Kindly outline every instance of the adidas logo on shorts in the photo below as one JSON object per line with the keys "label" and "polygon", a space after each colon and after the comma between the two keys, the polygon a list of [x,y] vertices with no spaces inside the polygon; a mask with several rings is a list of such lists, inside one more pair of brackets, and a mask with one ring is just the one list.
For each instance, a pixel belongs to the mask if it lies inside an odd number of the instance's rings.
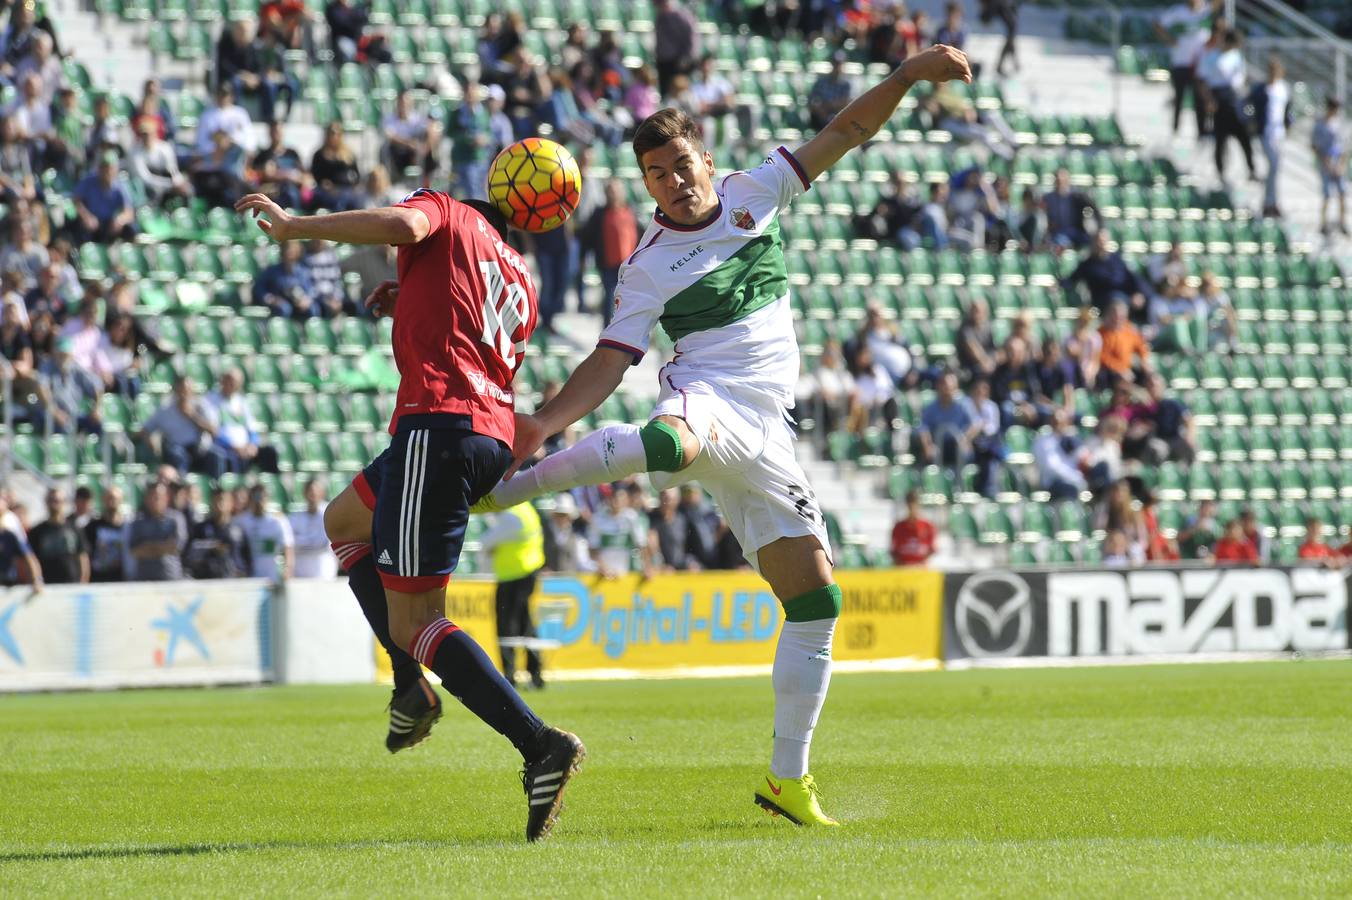
{"label": "adidas logo on shorts", "polygon": [[392,560],[387,548],[382,550],[377,560],[378,564],[383,565],[392,565]]}

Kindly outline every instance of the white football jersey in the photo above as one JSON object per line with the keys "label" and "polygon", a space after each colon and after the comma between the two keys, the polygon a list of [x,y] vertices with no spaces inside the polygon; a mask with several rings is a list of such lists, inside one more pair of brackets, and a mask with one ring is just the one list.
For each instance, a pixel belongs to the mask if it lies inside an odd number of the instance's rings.
{"label": "white football jersey", "polygon": [[676,224],[657,210],[637,249],[620,271],[613,321],[602,333],[598,344],[632,353],[637,361],[647,351],[652,330],[659,323],[674,342],[675,356],[659,376],[673,389],[699,381],[715,383],[742,400],[773,412],[794,406],[793,390],[799,375],[799,353],[788,294],[789,284],[778,217],[809,185],[799,164],[785,147],[780,147],[758,168],[730,173],[716,184],[719,207],[704,223],[691,226]]}

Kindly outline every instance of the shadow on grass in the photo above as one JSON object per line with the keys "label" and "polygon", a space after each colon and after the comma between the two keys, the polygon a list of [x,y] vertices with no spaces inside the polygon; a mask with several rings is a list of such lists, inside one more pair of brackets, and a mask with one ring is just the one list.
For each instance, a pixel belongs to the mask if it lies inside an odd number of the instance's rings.
{"label": "shadow on grass", "polygon": [[[289,850],[328,851],[333,850],[408,849],[442,850],[456,848],[527,848],[526,842],[504,837],[483,836],[469,839],[375,839],[352,841],[306,841],[202,842],[179,844],[113,845],[64,848],[60,849],[0,851],[0,863],[51,862],[87,860],[186,857],[216,854],[237,854]],[[704,823],[693,827],[690,837],[748,837],[748,822],[728,820]],[[663,830],[655,826],[639,826],[625,829],[630,839],[658,838]],[[575,834],[570,837],[556,836],[549,842],[593,843],[596,835]],[[757,828],[752,836],[760,837],[772,831]]]}
{"label": "shadow on grass", "polygon": [[441,849],[506,845],[508,841],[485,837],[480,839],[456,840],[398,839],[330,842],[322,841],[271,841],[224,843],[159,844],[119,846],[100,846],[60,849],[0,852],[0,863],[167,857],[259,852],[278,850],[347,850],[409,848]]}

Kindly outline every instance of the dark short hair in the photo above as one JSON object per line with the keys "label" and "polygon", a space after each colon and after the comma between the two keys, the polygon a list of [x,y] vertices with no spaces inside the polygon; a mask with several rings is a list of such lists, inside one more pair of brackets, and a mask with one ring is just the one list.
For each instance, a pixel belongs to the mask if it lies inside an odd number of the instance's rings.
{"label": "dark short hair", "polygon": [[643,158],[646,153],[664,146],[671,141],[681,138],[689,140],[696,149],[703,150],[703,144],[697,123],[688,115],[679,109],[669,107],[659,110],[648,117],[638,126],[631,145],[641,169],[643,164]]}
{"label": "dark short hair", "polygon": [[486,201],[477,199],[469,199],[462,202],[482,215],[491,227],[497,231],[500,237],[506,238],[508,224],[504,215],[492,204]]}

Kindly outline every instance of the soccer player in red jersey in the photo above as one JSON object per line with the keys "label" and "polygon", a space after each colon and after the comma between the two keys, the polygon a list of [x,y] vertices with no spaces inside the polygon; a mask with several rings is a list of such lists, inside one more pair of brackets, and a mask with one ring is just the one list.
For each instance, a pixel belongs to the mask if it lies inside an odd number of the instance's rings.
{"label": "soccer player in red jersey", "polygon": [[494,666],[481,647],[445,617],[445,590],[460,555],[470,505],[494,487],[511,464],[515,422],[512,381],[537,320],[536,292],[526,262],[502,239],[506,224],[492,206],[479,201],[459,202],[440,192],[420,189],[393,207],[310,216],[292,216],[263,194],[250,194],[236,203],[236,211],[253,214],[261,230],[274,239],[398,245],[397,283],[383,283],[366,302],[379,314],[393,316],[392,347],[401,376],[389,447],[329,505],[325,526],[372,628],[395,662],[397,677],[388,745],[392,752],[422,740],[441,713],[440,701],[422,678],[418,662],[432,670],[464,705],[514,744],[525,760],[523,779],[529,806],[527,838],[544,838],[557,818],[564,787],[586,753],[576,736],[543,724]]}

